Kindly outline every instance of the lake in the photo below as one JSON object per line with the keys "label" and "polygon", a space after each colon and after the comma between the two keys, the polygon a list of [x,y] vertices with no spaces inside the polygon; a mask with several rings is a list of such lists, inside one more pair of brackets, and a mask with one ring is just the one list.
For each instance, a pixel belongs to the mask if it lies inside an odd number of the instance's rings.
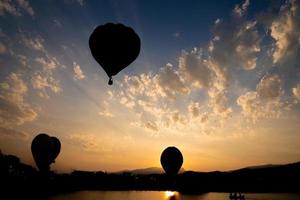
{"label": "lake", "polygon": [[[229,200],[229,193],[207,193],[199,195],[184,195],[177,192],[165,191],[166,192],[160,191],[102,191],[82,191],[66,194],[62,194],[50,197],[49,200],[70,200],[68,199],[77,200]],[[253,200],[300,200],[300,194],[263,193],[262,194],[250,193],[245,194],[246,199]]]}

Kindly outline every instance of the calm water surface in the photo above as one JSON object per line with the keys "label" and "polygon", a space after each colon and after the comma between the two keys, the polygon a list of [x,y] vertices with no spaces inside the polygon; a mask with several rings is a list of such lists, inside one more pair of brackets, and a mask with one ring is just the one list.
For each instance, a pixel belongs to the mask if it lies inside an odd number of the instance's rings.
{"label": "calm water surface", "polygon": [[[229,193],[208,193],[200,195],[183,195],[176,192],[166,191],[167,192],[147,191],[119,191],[121,192],[115,191],[79,191],[81,192],[76,192],[68,194],[63,194],[51,197],[49,200],[70,200],[68,199],[77,200],[228,200]],[[274,194],[276,193],[270,194],[249,194],[245,193],[246,200],[300,200],[300,194]]]}

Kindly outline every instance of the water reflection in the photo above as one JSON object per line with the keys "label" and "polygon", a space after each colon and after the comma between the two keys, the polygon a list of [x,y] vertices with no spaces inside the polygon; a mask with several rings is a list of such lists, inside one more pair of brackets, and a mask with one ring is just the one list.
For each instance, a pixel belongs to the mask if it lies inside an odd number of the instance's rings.
{"label": "water reflection", "polygon": [[[174,191],[166,191],[162,192],[156,191],[82,191],[80,192],[76,192],[68,194],[62,194],[50,197],[49,200],[70,200],[68,199],[77,200],[121,200],[119,199],[126,200],[185,200],[229,200],[229,193],[207,193],[199,195],[190,195],[180,194]],[[245,193],[246,199],[265,200],[300,200],[300,194],[274,194],[276,193],[263,194]]]}
{"label": "water reflection", "polygon": [[174,191],[166,191],[164,192],[165,196],[165,199],[168,200],[175,200],[179,199],[179,193]]}

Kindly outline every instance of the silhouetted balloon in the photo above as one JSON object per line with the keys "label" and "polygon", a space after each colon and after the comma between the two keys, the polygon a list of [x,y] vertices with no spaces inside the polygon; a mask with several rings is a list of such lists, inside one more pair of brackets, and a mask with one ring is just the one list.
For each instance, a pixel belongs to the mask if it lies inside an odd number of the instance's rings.
{"label": "silhouetted balloon", "polygon": [[99,26],[94,30],[89,39],[89,45],[92,55],[96,61],[100,64],[105,71],[109,77],[109,85],[113,84],[112,77],[126,67],[136,59],[139,54],[140,50],[141,42],[139,37],[132,28],[127,27],[122,24],[107,23],[107,24]]}
{"label": "silhouetted balloon", "polygon": [[175,147],[168,147],[162,152],[160,160],[162,166],[165,172],[170,175],[174,175],[177,174],[181,167],[183,163],[183,157],[180,151]]}
{"label": "silhouetted balloon", "polygon": [[41,133],[34,138],[32,142],[31,147],[32,154],[37,166],[38,167],[40,171],[49,171],[50,167],[50,164],[55,162],[55,158],[57,157],[59,153],[61,148],[61,144],[59,140],[55,137],[51,137],[45,133]]}

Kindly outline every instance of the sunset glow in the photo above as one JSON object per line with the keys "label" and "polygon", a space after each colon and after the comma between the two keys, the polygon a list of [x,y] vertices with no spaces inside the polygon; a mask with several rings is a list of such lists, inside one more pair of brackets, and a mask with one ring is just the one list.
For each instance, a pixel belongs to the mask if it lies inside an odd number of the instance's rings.
{"label": "sunset glow", "polygon": [[[24,162],[35,166],[30,148],[32,139],[39,133],[48,133],[61,141],[61,151],[51,169],[60,172],[76,170],[99,171],[116,171],[155,167],[160,167],[160,155],[167,146],[176,146],[182,153],[184,170],[208,171],[237,169],[242,167],[269,164],[280,164],[300,161],[300,14],[299,1],[247,1],[193,1],[194,4],[183,1],[89,1],[85,0],[43,1],[6,1],[0,1],[0,148],[2,153],[16,155]],[[122,23],[134,29],[141,39],[141,52],[137,59],[128,67],[113,77],[115,83],[109,87],[107,75],[91,55],[88,44],[89,37],[95,27],[108,22]],[[166,191],[165,196],[174,195],[174,192]]]}
{"label": "sunset glow", "polygon": [[177,193],[178,192],[170,191],[165,191],[165,197],[166,199],[170,199],[170,198],[175,196]]}

